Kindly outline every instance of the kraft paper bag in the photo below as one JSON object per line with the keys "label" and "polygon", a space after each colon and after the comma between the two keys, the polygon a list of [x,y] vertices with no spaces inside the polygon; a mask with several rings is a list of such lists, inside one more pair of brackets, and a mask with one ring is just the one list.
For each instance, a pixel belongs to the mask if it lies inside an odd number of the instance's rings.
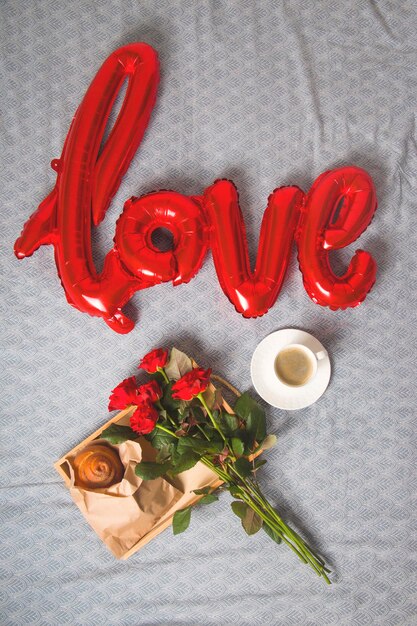
{"label": "kraft paper bag", "polygon": [[74,485],[75,478],[72,463],[75,455],[66,457],[65,461],[68,467],[71,481],[70,486],[70,494],[87,521],[110,550],[116,558],[120,558],[159,522],[184,494],[161,477],[153,480],[144,481],[135,474],[135,465],[142,460],[142,449],[140,443],[131,440],[113,446],[104,440],[95,440],[94,443],[102,443],[118,450],[121,461],[125,468],[124,476],[121,482],[105,489],[87,490]]}

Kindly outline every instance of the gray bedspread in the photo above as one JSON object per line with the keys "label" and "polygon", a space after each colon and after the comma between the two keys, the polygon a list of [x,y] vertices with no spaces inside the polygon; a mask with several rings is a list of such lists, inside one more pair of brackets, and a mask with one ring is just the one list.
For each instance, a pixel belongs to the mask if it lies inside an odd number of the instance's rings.
{"label": "gray bedspread", "polygon": [[[417,623],[416,376],[416,165],[417,8],[414,1],[374,0],[267,1],[5,0],[0,1],[1,55],[1,323],[3,367],[1,373],[1,624],[59,625],[304,626],[410,626]],[[161,82],[157,104],[145,138],[101,226],[93,236],[98,268],[112,243],[115,222],[127,197],[167,187],[189,195],[199,194],[217,178],[230,177],[237,184],[247,227],[251,259],[255,259],[261,219],[268,195],[277,186],[293,183],[307,190],[323,170],[351,163],[366,168],[375,180],[380,207],[358,246],[371,252],[380,266],[376,285],[360,308],[336,312],[315,305],[304,291],[294,251],[287,278],[276,305],[261,319],[243,320],[221,291],[210,255],[192,282],[174,289],[169,283],[136,294],[127,310],[138,322],[132,333],[121,337],[98,320],[69,307],[57,276],[51,247],[43,247],[30,260],[16,261],[12,245],[27,218],[53,186],[55,175],[48,162],[59,155],[72,117],[98,67],[113,49],[132,41],[145,41],[156,47],[161,59]],[[244,389],[251,388],[249,365],[254,346],[268,333],[284,327],[299,327],[314,333],[331,353],[333,372],[328,392],[314,405],[297,413],[268,409],[268,427],[280,437],[260,475],[265,491],[286,517],[326,557],[333,570],[334,585],[329,589],[286,548],[273,545],[263,533],[246,538],[225,494],[216,505],[196,510],[189,531],[174,538],[169,529],[125,563],[116,561],[87,526],[51,464],[106,420],[108,392],[123,378],[134,373],[139,358],[152,347],[175,345]],[[354,245],[338,254],[340,268],[350,259]]]}

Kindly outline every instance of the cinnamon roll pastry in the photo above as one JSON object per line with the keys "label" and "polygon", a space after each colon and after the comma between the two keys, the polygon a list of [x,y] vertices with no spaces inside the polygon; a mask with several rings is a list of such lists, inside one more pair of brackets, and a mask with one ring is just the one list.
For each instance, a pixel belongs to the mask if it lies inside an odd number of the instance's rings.
{"label": "cinnamon roll pastry", "polygon": [[96,443],[98,444],[90,444],[77,453],[72,464],[74,469],[75,479],[75,486],[90,490],[109,487],[121,481],[124,474],[124,468],[117,451],[105,444]]}

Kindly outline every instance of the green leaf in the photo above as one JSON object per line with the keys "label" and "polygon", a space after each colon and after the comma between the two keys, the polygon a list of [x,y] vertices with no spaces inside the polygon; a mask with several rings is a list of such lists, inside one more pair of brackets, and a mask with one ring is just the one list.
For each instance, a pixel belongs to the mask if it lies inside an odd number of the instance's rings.
{"label": "green leaf", "polygon": [[220,436],[217,434],[219,433],[215,432],[211,441],[207,441],[207,452],[211,454],[218,454],[222,452],[225,446],[224,441],[219,439],[215,438]]}
{"label": "green leaf", "polygon": [[218,496],[217,496],[213,494],[207,494],[209,495],[205,495],[199,500],[199,504],[208,504],[218,501]]}
{"label": "green leaf", "polygon": [[176,381],[192,369],[192,362],[190,358],[184,353],[174,347],[171,351],[170,358],[169,362],[165,368],[165,372],[169,379]]}
{"label": "green leaf", "polygon": [[164,475],[171,467],[171,463],[168,462],[164,463],[148,462],[142,461],[136,465],[135,470],[135,474],[140,477],[144,480],[152,480]]}
{"label": "green leaf", "polygon": [[262,466],[267,463],[267,461],[263,459],[259,459],[254,462],[254,466],[256,470]]}
{"label": "green leaf", "polygon": [[201,455],[205,454],[207,452],[213,453],[213,454],[221,452],[223,448],[223,442],[217,441],[209,441],[195,437],[184,436],[179,439],[177,449],[179,454],[181,454],[188,450],[192,450],[197,453]]}
{"label": "green leaf", "polygon": [[159,463],[163,463],[170,459],[172,455],[175,448],[176,447],[172,444],[166,444],[162,446],[161,446],[156,457],[156,462]]}
{"label": "green leaf", "polygon": [[230,437],[234,435],[236,430],[238,429],[238,419],[235,414],[230,414],[226,412],[221,412],[220,422],[221,428],[224,433],[226,437]]}
{"label": "green leaf", "polygon": [[162,448],[167,445],[171,445],[175,446],[177,441],[176,437],[158,429],[155,429],[150,435],[146,437],[151,443],[154,448],[158,450]]}
{"label": "green leaf", "polygon": [[174,455],[170,472],[173,476],[190,469],[195,466],[200,459],[200,455],[196,453],[192,450],[187,450],[180,455],[178,453]]}
{"label": "green leaf", "polygon": [[201,439],[197,437],[183,436],[178,442],[177,450],[179,454],[181,454],[190,450],[203,454],[207,451],[207,447],[210,443],[209,441]]}
{"label": "green leaf", "polygon": [[211,488],[212,487],[208,486],[200,489],[193,490],[193,494],[194,493],[198,495],[205,495],[210,493],[211,492]]}
{"label": "green leaf", "polygon": [[185,531],[188,527],[190,523],[191,515],[191,506],[186,508],[175,512],[172,523],[173,529],[173,534],[176,535],[181,533]]}
{"label": "green leaf", "polygon": [[233,465],[238,473],[238,474],[244,478],[250,476],[253,468],[251,463],[245,458],[241,457],[237,459],[237,460]]}
{"label": "green leaf", "polygon": [[235,456],[239,457],[243,455],[244,451],[244,444],[241,439],[234,437],[230,439],[232,450]]}
{"label": "green leaf", "polygon": [[188,422],[191,414],[190,407],[186,405],[186,406],[178,408],[178,419],[180,423],[183,422]]}
{"label": "green leaf", "polygon": [[265,413],[262,407],[246,392],[237,399],[234,408],[234,412],[246,423],[246,430],[250,437],[251,441],[262,442],[266,436],[266,422]]}
{"label": "green leaf", "polygon": [[244,517],[242,520],[242,525],[244,529],[248,535],[252,535],[258,532],[261,528],[263,524],[262,518],[252,509],[248,506]]}
{"label": "green leaf", "polygon": [[184,418],[184,417],[187,412],[187,415],[189,411],[187,411],[188,407],[188,402],[183,400],[179,400],[178,402],[179,402],[178,410],[181,417]]}
{"label": "green leaf", "polygon": [[128,426],[124,426],[113,424],[101,432],[100,438],[106,439],[108,441],[113,444],[117,444],[122,443],[128,440],[136,440],[139,435]]}
{"label": "green leaf", "polygon": [[161,401],[161,403],[164,408],[169,413],[175,412],[181,406],[181,401],[176,399],[172,398],[172,387],[173,383],[168,383],[170,384],[166,384],[163,390],[163,395]]}
{"label": "green leaf", "polygon": [[247,504],[243,502],[237,501],[233,501],[231,504],[232,511],[242,520],[244,519],[248,508],[249,508]]}
{"label": "green leaf", "polygon": [[229,491],[233,498],[242,498],[240,490],[237,486],[232,484],[228,488]]}
{"label": "green leaf", "polygon": [[159,415],[162,419],[163,420],[167,420],[167,412],[163,407],[162,409],[158,409]]}
{"label": "green leaf", "polygon": [[277,442],[277,436],[273,434],[269,434],[263,441],[261,444],[261,448],[264,450],[267,450],[275,446]]}
{"label": "green leaf", "polygon": [[206,422],[206,417],[201,407],[192,406],[192,413],[194,418],[198,423],[202,423]]}
{"label": "green leaf", "polygon": [[211,424],[205,424],[203,428],[204,432],[210,440],[217,434],[217,432]]}
{"label": "green leaf", "polygon": [[265,532],[267,533],[270,538],[278,544],[280,544],[282,541],[281,537],[271,528],[265,523],[264,523],[262,527]]}
{"label": "green leaf", "polygon": [[166,381],[161,372],[158,371],[153,373],[147,374],[150,380],[156,380],[160,385],[162,388],[166,383]]}

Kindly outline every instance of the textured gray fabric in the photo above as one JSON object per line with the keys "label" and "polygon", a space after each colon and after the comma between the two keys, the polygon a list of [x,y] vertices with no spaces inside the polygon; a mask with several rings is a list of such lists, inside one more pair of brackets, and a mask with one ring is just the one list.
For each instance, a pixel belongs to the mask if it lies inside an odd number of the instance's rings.
{"label": "textured gray fabric", "polygon": [[[2,57],[1,270],[3,366],[2,372],[1,545],[1,624],[215,625],[416,625],[416,383],[415,200],[417,156],[415,127],[417,9],[414,1],[221,1],[49,0],[1,1]],[[255,258],[259,227],[268,194],[279,185],[293,183],[307,190],[319,173],[337,165],[353,163],[368,169],[377,187],[380,208],[358,246],[371,251],[379,265],[378,281],[362,307],[335,313],[313,304],[304,291],[294,255],[279,301],[263,319],[243,320],[221,292],[210,255],[195,280],[174,289],[168,284],[136,294],[128,311],[137,318],[137,327],[127,337],[114,334],[102,323],[68,306],[54,267],[52,247],[45,247],[20,264],[12,255],[13,243],[30,213],[50,190],[56,178],[48,163],[59,154],[74,112],[99,65],[113,49],[127,42],[144,40],[159,51],[163,77],[149,130],[94,241],[98,265],[111,245],[115,221],[126,198],[163,187],[197,195],[218,177],[231,177],[237,184],[247,225],[251,257]],[[289,520],[325,555],[334,570],[334,585],[328,589],[285,548],[275,547],[262,533],[247,539],[231,512],[228,497],[222,496],[218,505],[196,510],[189,531],[178,538],[167,531],[127,562],[116,562],[83,520],[52,467],[53,461],[105,421],[108,390],[134,371],[139,357],[154,346],[175,344],[243,389],[250,387],[249,361],[256,344],[270,331],[295,325],[315,334],[331,352],[333,373],[328,391],[316,405],[296,413],[268,410],[269,428],[279,435],[279,446],[269,452],[261,483]],[[350,259],[351,249],[339,253],[339,266]]]}

